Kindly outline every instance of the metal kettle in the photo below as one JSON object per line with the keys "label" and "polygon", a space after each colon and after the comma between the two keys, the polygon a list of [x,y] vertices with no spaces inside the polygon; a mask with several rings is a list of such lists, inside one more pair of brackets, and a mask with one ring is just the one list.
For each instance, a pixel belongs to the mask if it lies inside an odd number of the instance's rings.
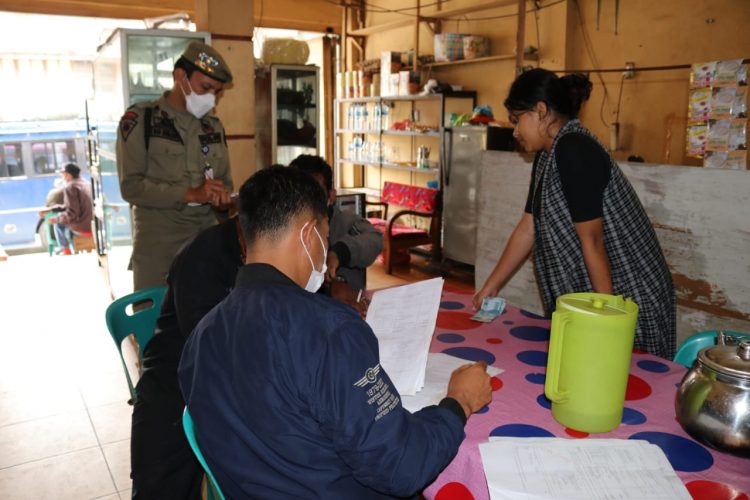
{"label": "metal kettle", "polygon": [[717,345],[704,348],[699,352],[696,361],[680,383],[675,400],[676,417],[681,426],[694,438],[720,451],[743,457],[750,457],[750,341],[742,341],[732,346],[732,340],[720,332],[717,339]]}

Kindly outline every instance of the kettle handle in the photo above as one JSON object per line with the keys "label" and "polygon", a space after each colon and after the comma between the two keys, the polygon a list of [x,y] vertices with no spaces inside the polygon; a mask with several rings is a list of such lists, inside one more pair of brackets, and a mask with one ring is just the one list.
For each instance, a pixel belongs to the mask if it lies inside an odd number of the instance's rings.
{"label": "kettle handle", "polygon": [[550,339],[545,386],[545,395],[552,401],[556,403],[563,403],[567,401],[567,392],[563,392],[559,390],[559,378],[565,329],[570,322],[570,313],[566,312],[556,312],[552,314],[551,331],[555,331],[555,335],[550,335]]}

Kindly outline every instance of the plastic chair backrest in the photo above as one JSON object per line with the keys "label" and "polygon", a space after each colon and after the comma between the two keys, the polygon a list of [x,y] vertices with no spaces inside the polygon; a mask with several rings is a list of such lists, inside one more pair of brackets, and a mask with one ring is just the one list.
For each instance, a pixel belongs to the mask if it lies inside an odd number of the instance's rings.
{"label": "plastic chair backrest", "polygon": [[182,421],[184,430],[189,443],[196,457],[200,463],[209,479],[207,487],[207,496],[208,500],[216,499],[217,500],[226,500],[213,474],[207,464],[198,444],[193,422],[187,407],[184,408]]}
{"label": "plastic chair backrest", "polygon": [[[673,361],[690,368],[696,359],[700,350],[709,346],[715,345],[718,334],[718,330],[707,330],[692,335],[684,340],[678,349]],[[750,340],[750,334],[725,330],[725,335],[739,338],[743,340]]]}
{"label": "plastic chair backrest", "polygon": [[[105,315],[107,327],[115,343],[121,358],[133,402],[137,396],[124,358],[122,354],[122,341],[130,335],[134,335],[139,347],[139,358],[143,358],[143,350],[152,337],[161,308],[162,303],[167,287],[153,287],[140,290],[117,299],[108,306]],[[137,310],[133,310],[129,315],[127,307],[138,303],[145,303]]]}

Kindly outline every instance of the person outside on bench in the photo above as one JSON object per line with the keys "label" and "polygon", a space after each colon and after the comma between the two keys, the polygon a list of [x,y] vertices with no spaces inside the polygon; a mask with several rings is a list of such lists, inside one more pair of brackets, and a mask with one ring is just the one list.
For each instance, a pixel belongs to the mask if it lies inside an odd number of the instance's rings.
{"label": "person outside on bench", "polygon": [[54,233],[59,247],[64,255],[72,254],[71,244],[74,234],[90,234],[93,212],[93,204],[90,184],[80,177],[80,168],[72,163],[66,164],[61,172],[65,185],[63,192],[63,206],[58,205],[39,211],[40,218],[50,211],[60,212],[59,216],[48,218],[48,224],[54,224]]}

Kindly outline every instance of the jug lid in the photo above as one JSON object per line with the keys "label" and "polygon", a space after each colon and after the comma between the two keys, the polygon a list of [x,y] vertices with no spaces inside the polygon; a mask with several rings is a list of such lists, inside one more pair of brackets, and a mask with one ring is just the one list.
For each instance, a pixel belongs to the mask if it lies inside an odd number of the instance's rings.
{"label": "jug lid", "polygon": [[702,349],[698,354],[699,361],[704,365],[720,373],[745,379],[750,379],[750,341],[743,341],[736,345],[718,345]]}
{"label": "jug lid", "polygon": [[570,311],[599,316],[616,316],[627,315],[637,313],[638,308],[631,299],[625,299],[621,296],[593,293],[576,293],[563,295],[557,298],[557,310],[563,309]]}

